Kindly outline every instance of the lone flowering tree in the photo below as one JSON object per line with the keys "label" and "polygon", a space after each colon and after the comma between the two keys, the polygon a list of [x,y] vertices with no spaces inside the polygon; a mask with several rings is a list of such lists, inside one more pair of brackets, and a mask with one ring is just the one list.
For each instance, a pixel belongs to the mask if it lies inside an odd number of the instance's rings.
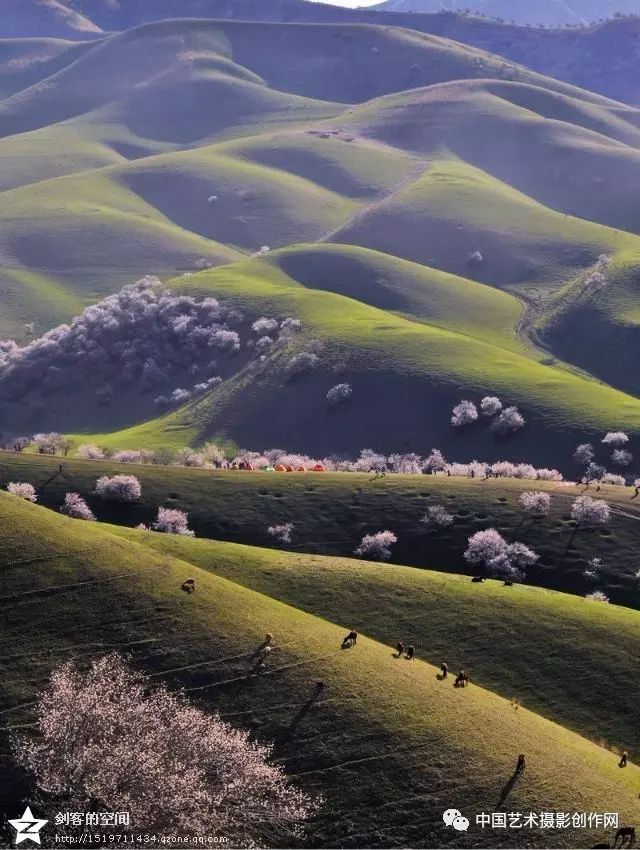
{"label": "lone flowering tree", "polygon": [[71,518],[91,521],[95,521],[95,516],[83,498],[78,493],[72,492],[66,493],[64,502],[60,509],[61,513]]}
{"label": "lone flowering tree", "polygon": [[519,501],[525,512],[532,517],[532,523],[530,529],[537,519],[543,518],[548,516],[550,512],[551,498],[548,493],[535,491],[525,491],[520,496]]}
{"label": "lone flowering tree", "polygon": [[127,475],[116,475],[112,477],[102,476],[97,479],[95,489],[97,494],[107,500],[116,502],[127,503],[137,501],[141,496],[141,486],[139,481],[135,476]]}
{"label": "lone flowering tree", "polygon": [[483,566],[490,575],[512,581],[523,581],[526,575],[526,568],[536,563],[539,556],[531,549],[521,542],[508,543],[496,529],[491,528],[476,533],[469,537],[467,549],[463,555],[469,564]]}
{"label": "lone flowering tree", "polygon": [[7,491],[13,495],[31,502],[37,502],[37,495],[34,486],[27,482],[9,482],[7,485]]}
{"label": "lone flowering tree", "polygon": [[476,422],[478,418],[478,413],[476,405],[472,402],[468,400],[463,400],[452,409],[451,424],[455,427],[462,427]]}
{"label": "lone flowering tree", "polygon": [[320,804],[291,784],[281,767],[271,764],[272,748],[252,741],[249,734],[190,704],[182,694],[170,692],[164,685],[153,689],[149,679],[132,669],[116,652],[94,660],[86,673],[69,661],[56,668],[36,707],[36,736],[14,739],[14,751],[19,763],[31,773],[53,812],[62,804],[69,810],[90,811],[100,808],[110,811],[130,811],[136,828],[158,836],[174,832],[208,833],[218,836],[232,847],[263,846],[265,832],[276,829],[290,833],[289,842],[300,836],[302,825]]}
{"label": "lone flowering tree", "polygon": [[390,559],[391,555],[390,547],[396,543],[398,539],[394,533],[388,530],[387,530],[364,536],[360,544],[354,551],[355,554],[364,559],[385,561]]}
{"label": "lone flowering tree", "polygon": [[194,532],[188,528],[188,517],[186,513],[178,509],[160,507],[157,514],[157,518],[153,525],[153,529],[162,533],[173,534],[184,536],[194,536]]}

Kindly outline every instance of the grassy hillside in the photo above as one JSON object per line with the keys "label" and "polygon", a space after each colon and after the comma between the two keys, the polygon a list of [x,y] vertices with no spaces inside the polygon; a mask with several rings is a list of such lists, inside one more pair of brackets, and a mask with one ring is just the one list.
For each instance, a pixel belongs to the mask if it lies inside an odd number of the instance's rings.
{"label": "grassy hillside", "polygon": [[391,565],[266,550],[254,547],[111,527],[116,534],[177,558],[321,617],[346,623],[392,647],[400,637],[417,648],[419,656],[437,667],[445,659],[453,672],[464,667],[477,683],[544,715],[611,749],[635,747],[634,695],[628,686],[635,664],[633,647],[640,636],[640,613],[534,587],[503,588],[501,581],[475,585],[467,577]]}
{"label": "grassy hillside", "polygon": [[[207,396],[158,421],[98,439],[112,446],[184,445],[223,435],[244,446],[291,443],[291,434],[296,433],[296,448],[318,453],[358,451],[363,441],[388,450],[414,450],[439,445],[458,457],[505,455],[522,459],[525,445],[521,438],[498,441],[488,428],[479,427],[462,432],[451,428],[448,412],[461,396],[494,391],[522,407],[529,420],[526,435],[526,453],[543,459],[546,464],[564,464],[578,437],[615,426],[633,431],[639,426],[635,399],[555,366],[545,366],[530,357],[436,325],[412,321],[338,294],[306,289],[268,261],[256,260],[246,264],[227,266],[176,281],[177,287],[192,294],[211,294],[255,315],[296,316],[302,320],[306,336],[322,339],[324,347],[318,368],[294,383],[285,372],[291,352],[278,350],[263,363],[253,363]],[[351,382],[358,399],[336,410],[326,407],[325,392],[339,380]]]}
{"label": "grassy hillside", "polygon": [[[469,535],[488,527],[496,527],[508,540],[523,540],[540,555],[540,563],[528,571],[528,582],[580,594],[600,587],[617,603],[640,608],[640,586],[636,553],[640,509],[632,488],[606,486],[592,496],[609,500],[614,514],[610,526],[600,531],[576,531],[570,516],[571,503],[584,487],[549,484],[537,481],[494,480],[486,481],[444,477],[392,475],[376,482],[371,475],[350,473],[300,474],[251,473],[130,465],[5,453],[0,454],[0,486],[4,488],[9,481],[28,481],[36,487],[40,503],[58,509],[67,491],[79,491],[102,521],[131,526],[154,521],[158,506],[178,507],[188,513],[190,524],[198,536],[260,546],[271,546],[275,543],[267,531],[270,525],[291,522],[295,526],[292,546],[295,551],[349,557],[364,535],[388,528],[396,533],[399,541],[391,550],[394,562],[465,574],[470,570],[463,557]],[[122,509],[106,503],[93,493],[98,476],[126,472],[138,476],[143,493],[141,502]],[[517,501],[524,490],[545,490],[553,496],[551,518],[531,524]],[[420,522],[430,505],[443,504],[456,518],[449,530],[427,530]],[[593,557],[601,558],[600,579],[595,581],[583,575]]]}
{"label": "grassy hillside", "polygon": [[[2,495],[3,524],[0,539],[6,559],[14,562],[6,584],[6,597],[17,600],[9,641],[20,639],[23,651],[3,656],[4,715],[9,728],[29,721],[32,699],[53,665],[70,651],[85,659],[113,647],[132,651],[135,662],[172,683],[185,685],[188,694],[266,739],[276,739],[278,758],[306,789],[324,791],[329,799],[309,835],[313,846],[385,845],[391,833],[404,843],[450,841],[440,818],[455,788],[456,803],[462,811],[492,810],[513,770],[515,754],[525,751],[529,762],[525,776],[511,787],[507,805],[515,810],[620,810],[623,820],[632,822],[638,773],[634,764],[619,772],[614,755],[523,708],[515,712],[509,702],[475,685],[462,692],[435,680],[436,668],[418,660],[411,665],[393,658],[388,647],[363,636],[351,653],[338,649],[344,629],[180,561],[116,538],[102,529],[74,523]],[[261,677],[250,676],[250,655],[267,628],[275,634],[277,646],[270,667]],[[464,845],[495,846],[496,839],[473,825],[463,839]],[[192,597],[181,593],[178,586],[187,575],[196,575],[199,590]],[[563,830],[556,839],[565,847],[581,840],[578,832]],[[535,829],[528,838],[529,845],[544,846],[549,836]],[[310,698],[318,677],[327,683],[321,697]],[[412,793],[398,805],[396,788],[408,786]],[[39,629],[31,629],[32,605],[38,605]],[[506,830],[497,840],[507,846],[512,837]],[[19,528],[27,523],[31,534],[25,539]],[[104,612],[118,608],[117,618]],[[73,548],[67,536],[73,527]],[[469,731],[483,728],[481,737]]]}
{"label": "grassy hillside", "polygon": [[[55,430],[98,432],[112,445],[184,445],[216,436],[247,445],[289,442],[295,432],[300,450],[354,452],[365,442],[390,450],[434,444],[463,455],[523,457],[517,442],[498,443],[487,428],[454,435],[446,412],[464,395],[497,392],[524,409],[531,455],[544,464],[559,464],[574,441],[610,427],[638,430],[638,402],[556,362],[557,357],[633,395],[640,390],[634,364],[637,354],[635,279],[640,263],[636,208],[640,136],[639,111],[548,79],[458,43],[397,28],[179,20],[152,23],[58,53],[47,43],[42,50],[61,67],[0,101],[0,154],[5,162],[0,195],[3,307],[0,332],[22,340],[25,323],[35,322],[39,333],[99,298],[148,273],[174,279],[170,286],[201,295],[212,293],[240,305],[246,315],[298,316],[305,324],[300,346],[315,337],[325,348],[317,371],[294,386],[287,378],[288,351],[243,367],[215,392],[158,421],[152,394],[133,404],[123,396],[106,412],[70,394],[2,411],[4,431],[30,430],[34,416]],[[607,293],[593,308],[580,282],[603,254],[612,257]],[[272,258],[190,276],[196,269],[228,263],[263,247],[291,249]],[[329,411],[325,399],[328,388],[345,379],[357,389],[351,404]],[[590,310],[588,340],[577,330]]]}
{"label": "grassy hillside", "polygon": [[421,90],[416,89],[370,102],[353,111],[347,118],[347,129],[424,156],[435,157],[444,150],[534,198],[563,212],[626,230],[638,231],[635,197],[640,180],[639,111],[613,103],[594,104],[578,90],[568,95],[556,92],[542,80],[538,85],[488,80],[449,83]]}
{"label": "grassy hillside", "polygon": [[102,31],[95,23],[79,11],[75,10],[62,0],[13,0],[4,10],[0,24],[0,38],[52,37],[80,40],[100,36]]}

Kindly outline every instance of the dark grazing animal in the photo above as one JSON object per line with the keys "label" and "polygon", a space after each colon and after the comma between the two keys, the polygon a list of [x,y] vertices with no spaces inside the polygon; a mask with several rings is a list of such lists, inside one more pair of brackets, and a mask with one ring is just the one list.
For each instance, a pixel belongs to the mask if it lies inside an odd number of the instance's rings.
{"label": "dark grazing animal", "polygon": [[188,593],[193,593],[195,590],[195,579],[191,578],[184,581],[182,585],[182,590]]}
{"label": "dark grazing animal", "polygon": [[613,847],[617,847],[620,839],[620,847],[624,846],[625,841],[628,840],[628,846],[632,847],[635,842],[636,834],[634,827],[625,826],[618,829],[615,836]]}

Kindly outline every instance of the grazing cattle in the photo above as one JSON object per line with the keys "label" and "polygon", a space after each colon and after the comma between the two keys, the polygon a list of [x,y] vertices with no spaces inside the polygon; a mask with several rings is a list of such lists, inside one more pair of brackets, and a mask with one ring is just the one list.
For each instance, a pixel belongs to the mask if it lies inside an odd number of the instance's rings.
{"label": "grazing cattle", "polygon": [[182,590],[188,593],[193,593],[195,590],[195,579],[191,578],[184,581],[182,585]]}
{"label": "grazing cattle", "polygon": [[[614,847],[620,846],[621,847],[625,846],[626,841],[628,847],[632,847],[635,842],[636,835],[634,827],[625,826],[627,827],[621,827],[617,830],[613,846]],[[618,845],[618,841],[620,841],[620,845]]]}

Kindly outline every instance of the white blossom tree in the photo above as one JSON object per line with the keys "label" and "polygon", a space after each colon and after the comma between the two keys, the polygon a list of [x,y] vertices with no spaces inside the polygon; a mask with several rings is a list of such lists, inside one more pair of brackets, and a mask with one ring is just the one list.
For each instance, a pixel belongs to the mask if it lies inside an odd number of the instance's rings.
{"label": "white blossom tree", "polygon": [[7,485],[7,491],[13,495],[31,502],[37,502],[37,495],[34,486],[27,482],[9,482]]}
{"label": "white blossom tree", "polygon": [[89,460],[101,460],[105,459],[105,453],[103,449],[93,444],[82,444],[77,451],[77,457]]}
{"label": "white blossom tree", "polygon": [[478,418],[478,412],[475,404],[468,400],[463,400],[452,409],[451,424],[456,427],[462,427],[474,423]]}
{"label": "white blossom tree", "polygon": [[294,529],[294,523],[285,523],[283,524],[269,526],[267,530],[269,535],[282,544],[288,544],[292,542],[292,536]]}
{"label": "white blossom tree", "polygon": [[95,516],[83,498],[78,493],[72,492],[66,493],[64,502],[60,509],[61,513],[71,518],[90,521],[95,521]]}
{"label": "white blossom tree", "polygon": [[171,693],[165,686],[153,687],[149,679],[132,669],[115,653],[93,660],[87,673],[69,661],[58,667],[38,701],[36,711],[36,735],[13,742],[17,759],[33,776],[53,812],[62,801],[70,810],[89,811],[96,807],[111,811],[131,811],[136,829],[151,834],[208,833],[224,838],[232,848],[262,846],[266,829],[291,832],[288,846],[298,846],[302,826],[320,804],[291,784],[281,767],[271,763],[272,748],[251,740],[249,734],[190,704],[181,693]]}
{"label": "white blossom tree", "polygon": [[595,590],[585,595],[587,599],[594,601],[605,603],[609,603],[609,597],[603,592],[599,590]]}
{"label": "white blossom tree", "polygon": [[420,522],[426,526],[446,528],[453,524],[454,520],[454,516],[448,512],[445,506],[441,504],[428,506],[426,513]]}
{"label": "white blossom tree", "polygon": [[619,431],[615,432],[609,431],[602,440],[602,443],[609,446],[618,447],[623,447],[629,443],[629,436],[624,432]]}
{"label": "white blossom tree", "polygon": [[519,501],[525,512],[532,516],[534,520],[548,516],[550,511],[551,502],[551,498],[548,493],[532,491],[525,491],[520,496]]}
{"label": "white blossom tree", "polygon": [[354,554],[365,559],[385,561],[391,557],[390,547],[396,543],[398,539],[394,532],[387,530],[364,536],[359,546],[354,550]]}
{"label": "white blossom tree", "polygon": [[504,409],[494,421],[492,426],[497,433],[504,435],[515,433],[523,428],[525,424],[525,419],[515,406],[512,406]]}
{"label": "white blossom tree", "polygon": [[485,396],[481,401],[480,407],[483,415],[489,417],[493,417],[502,411],[503,407],[502,401],[497,396]]}
{"label": "white blossom tree", "polygon": [[623,449],[615,449],[611,455],[611,459],[612,463],[616,465],[625,467],[630,465],[633,460],[633,455],[630,451]]}
{"label": "white blossom tree", "polygon": [[97,479],[95,489],[97,494],[106,500],[123,503],[128,503],[136,501],[141,498],[141,486],[139,481],[135,476],[125,475],[117,475],[112,477],[102,476]]}
{"label": "white blossom tree", "polygon": [[574,453],[573,458],[576,462],[582,465],[586,465],[592,462],[595,456],[595,453],[593,445],[588,443],[578,445]]}
{"label": "white blossom tree", "polygon": [[330,405],[334,406],[346,401],[351,397],[353,392],[350,384],[346,383],[341,383],[334,386],[327,392],[326,397]]}

